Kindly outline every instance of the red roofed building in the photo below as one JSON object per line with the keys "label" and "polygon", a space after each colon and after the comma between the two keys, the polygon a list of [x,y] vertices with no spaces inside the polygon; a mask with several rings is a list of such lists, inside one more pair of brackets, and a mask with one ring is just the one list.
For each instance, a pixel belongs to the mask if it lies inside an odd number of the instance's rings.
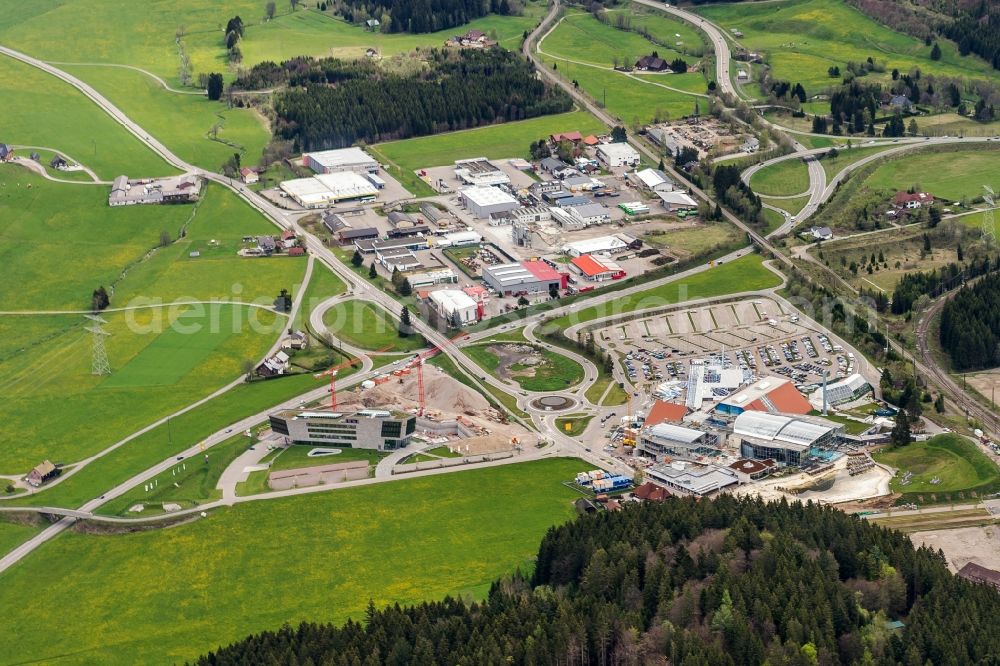
{"label": "red roofed building", "polygon": [[462,291],[476,301],[481,302],[487,299],[488,295],[488,291],[485,287],[478,285],[462,288]]}
{"label": "red roofed building", "polygon": [[296,246],[288,249],[287,254],[289,256],[303,256],[305,253],[305,249],[301,247]]}
{"label": "red roofed building", "polygon": [[565,140],[575,143],[583,140],[582,134],[578,131],[574,131],[570,132],[552,134],[549,139],[554,143],[558,143]]}
{"label": "red roofed building", "polygon": [[661,400],[657,400],[650,409],[645,420],[645,426],[651,426],[666,422],[676,424],[681,423],[688,410],[685,405]]}
{"label": "red roofed building", "polygon": [[637,498],[644,501],[663,502],[671,495],[665,488],[650,482],[646,482],[636,488],[633,494]]}
{"label": "red roofed building", "polygon": [[923,206],[932,204],[934,200],[934,196],[926,192],[913,193],[903,192],[898,192],[893,199],[893,206],[898,209],[908,208],[909,209],[917,209]]}
{"label": "red roofed building", "polygon": [[798,391],[790,380],[785,378],[768,377],[720,401],[716,409],[722,413],[737,415],[745,411],[756,411],[773,413],[805,415],[812,411],[813,407],[805,397]]}
{"label": "red roofed building", "polygon": [[543,261],[525,261],[521,263],[522,267],[529,271],[534,277],[543,282],[550,282],[559,281],[560,289],[566,289],[568,282],[568,275],[559,272]]}
{"label": "red roofed building", "polygon": [[594,135],[589,135],[583,138],[583,144],[590,146],[594,146],[599,143],[599,139]]}
{"label": "red roofed building", "polygon": [[572,258],[571,263],[585,279],[592,281],[600,281],[620,279],[626,276],[625,271],[616,263],[607,259],[599,259],[591,255],[587,254]]}

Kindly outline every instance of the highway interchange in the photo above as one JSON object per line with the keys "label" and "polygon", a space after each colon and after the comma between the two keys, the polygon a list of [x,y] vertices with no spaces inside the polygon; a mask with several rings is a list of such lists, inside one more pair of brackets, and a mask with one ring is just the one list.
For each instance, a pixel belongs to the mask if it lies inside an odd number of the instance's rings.
{"label": "highway interchange", "polygon": [[[281,229],[292,229],[305,240],[310,257],[309,270],[331,270],[347,284],[347,292],[320,305],[311,314],[313,326],[321,324],[324,311],[348,297],[373,302],[395,317],[400,304],[343,264],[321,241],[298,225],[303,213],[285,211],[227,176],[193,166],[181,159],[92,87],[53,65],[0,45],[0,53],[37,68],[73,86],[168,163],[186,173],[195,174],[229,188]],[[170,468],[179,455],[186,458],[264,420],[268,411],[321,399],[329,391],[324,386],[235,423],[112,488],[74,510],[39,507],[0,508],[0,510],[35,511],[63,517],[0,559],[0,573],[81,519],[97,519],[95,512],[107,503]],[[414,317],[413,326],[432,346],[436,346],[465,374],[472,385],[488,396],[485,385],[517,396],[519,407],[530,415],[531,425],[550,443],[543,451],[511,459],[515,461],[538,455],[567,455],[579,457],[606,468],[628,471],[623,464],[561,433],[555,426],[555,415],[531,408],[529,402],[537,396],[487,374],[442,332]],[[784,160],[806,158],[809,169],[809,202],[802,212],[766,237],[724,209],[725,219],[747,233],[753,244],[774,258],[775,268],[795,266],[793,260],[773,245],[770,238],[783,235],[813,215],[851,171],[888,153],[873,155],[845,168],[828,182],[820,161],[810,158],[828,149],[809,150],[796,142],[795,151],[746,170],[742,176],[747,182],[756,170]],[[577,103],[611,127],[621,122],[544,66],[538,58],[538,42],[553,27],[560,10],[560,0],[553,0],[550,11],[523,43],[523,53],[536,64],[538,71],[571,95]],[[723,93],[738,99],[739,93],[730,76],[731,52],[723,30],[691,12],[649,0],[636,0],[700,27],[712,44],[716,55],[718,86]],[[584,383],[562,393],[596,416],[612,410],[588,405],[583,393],[598,377],[597,367],[584,356],[537,341],[579,362],[585,369]],[[933,364],[928,352],[917,365],[925,374],[936,378],[952,400],[978,416],[984,409]],[[525,334],[532,341],[539,322],[571,313],[581,304],[560,307],[513,324],[508,323],[469,335],[469,342],[485,340],[500,330],[526,325]],[[610,293],[599,293],[583,302],[585,306],[609,304],[629,293],[641,292],[709,268],[700,265],[684,272]],[[345,389],[383,372],[373,368],[372,358],[362,350],[344,346],[345,351],[362,361],[359,371],[339,383]],[[229,497],[196,510],[305,492],[320,492],[331,488],[321,487],[237,498]],[[75,466],[72,473],[203,401],[150,425]],[[962,139],[944,137],[933,139],[904,139],[887,153],[958,142]],[[661,155],[641,138],[631,136],[630,143],[655,162]],[[692,185],[693,196],[711,202],[707,193]],[[206,401],[241,383],[240,379],[210,395]],[[727,261],[752,250],[748,247],[723,258]],[[577,325],[564,332],[570,337],[581,327]],[[618,368],[614,378],[628,384]],[[927,328],[924,320],[920,324],[924,340]],[[668,167],[675,179],[683,180],[682,176]],[[301,306],[301,292],[293,307]],[[368,479],[364,483],[379,482],[384,479]],[[996,424],[992,416],[983,422]],[[120,522],[135,522],[131,519],[116,519]],[[770,290],[768,297],[780,298]]]}

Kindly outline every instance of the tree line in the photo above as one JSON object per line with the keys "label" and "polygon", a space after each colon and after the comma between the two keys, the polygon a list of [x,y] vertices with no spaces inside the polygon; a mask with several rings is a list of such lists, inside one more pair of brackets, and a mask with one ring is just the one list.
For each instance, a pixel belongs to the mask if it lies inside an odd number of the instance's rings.
{"label": "tree line", "polygon": [[395,33],[427,33],[459,26],[491,13],[502,15],[518,14],[521,10],[520,0],[333,0],[325,6],[351,23],[364,23],[372,19],[379,21],[379,29],[384,32]]}
{"label": "tree line", "polygon": [[[524,664],[609,665],[655,664],[734,665],[986,664],[1000,652],[1000,632],[994,631],[1000,598],[993,589],[952,576],[940,552],[915,548],[907,536],[828,507],[723,496],[713,501],[673,498],[663,503],[626,504],[620,512],[599,512],[550,530],[541,542],[531,580],[518,573],[495,582],[483,602],[466,602],[452,598],[411,606],[369,607],[363,617],[338,626],[310,623],[263,632],[200,658],[197,664],[217,666],[289,663],[373,666],[377,664],[462,665]],[[902,629],[888,625],[900,618]]]}
{"label": "tree line", "polygon": [[940,344],[950,358],[955,371],[964,371],[990,368],[1000,365],[1000,274],[991,273],[971,286],[964,286],[942,309],[940,329]]}
{"label": "tree line", "polygon": [[[237,85],[252,86],[286,77],[289,83],[301,84],[274,95],[274,133],[277,138],[293,141],[297,149],[303,151],[345,147],[360,142],[372,143],[463,129],[569,111],[572,107],[572,99],[559,88],[550,87],[537,78],[533,65],[518,55],[500,48],[482,50],[434,50],[429,53],[427,70],[407,76],[382,71],[367,63],[351,63],[329,60],[304,66],[300,58],[275,67],[272,62],[254,70]],[[318,76],[325,84],[309,85]]]}

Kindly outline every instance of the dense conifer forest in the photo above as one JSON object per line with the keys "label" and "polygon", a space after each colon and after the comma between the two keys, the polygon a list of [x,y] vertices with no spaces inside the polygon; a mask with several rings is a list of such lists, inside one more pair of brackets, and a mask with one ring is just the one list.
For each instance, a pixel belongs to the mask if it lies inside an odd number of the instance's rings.
{"label": "dense conifer forest", "polygon": [[978,370],[1000,365],[1000,274],[993,273],[971,286],[964,287],[944,306],[941,317],[940,336],[941,346],[948,354],[956,371]]}
{"label": "dense conifer forest", "polygon": [[386,32],[396,33],[400,32],[419,33],[432,32],[458,26],[491,13],[505,15],[519,12],[520,6],[517,1],[507,0],[334,0],[328,3],[329,8],[351,22],[362,23],[370,19],[377,19],[384,25],[378,26]]}
{"label": "dense conifer forest", "polygon": [[307,623],[258,634],[199,659],[198,665],[310,664],[355,665],[397,664],[446,665],[551,664],[606,666],[638,664],[713,666],[733,664],[810,665],[892,664],[923,665],[993,664],[1000,653],[1000,634],[995,627],[1000,597],[992,588],[972,584],[951,575],[939,553],[915,549],[907,537],[830,508],[725,497],[712,501],[672,499],[663,504],[630,505],[620,512],[589,515],[550,531],[541,544],[532,578],[517,574],[494,583],[486,601],[471,604],[453,598],[411,607],[369,608],[365,617],[339,627]]}
{"label": "dense conifer forest", "polygon": [[548,86],[537,78],[532,64],[515,53],[499,48],[480,50],[433,50],[427,56],[427,67],[416,74],[404,75],[388,72],[369,62],[345,62],[334,59],[316,60],[298,58],[281,64],[261,63],[236,82],[233,87],[249,89],[287,84],[291,87],[276,94],[274,134],[277,138],[294,141],[299,150],[305,151],[344,147],[360,142],[372,143],[450,131],[568,111],[573,107],[570,97],[560,89]]}

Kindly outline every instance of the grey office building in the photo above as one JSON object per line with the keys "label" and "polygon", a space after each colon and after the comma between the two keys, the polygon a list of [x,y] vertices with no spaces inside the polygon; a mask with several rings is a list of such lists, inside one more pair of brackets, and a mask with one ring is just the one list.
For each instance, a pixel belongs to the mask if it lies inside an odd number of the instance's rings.
{"label": "grey office building", "polygon": [[416,417],[405,413],[368,409],[351,413],[322,410],[286,410],[269,415],[271,428],[274,433],[283,435],[293,442],[388,451],[406,447],[416,427]]}

